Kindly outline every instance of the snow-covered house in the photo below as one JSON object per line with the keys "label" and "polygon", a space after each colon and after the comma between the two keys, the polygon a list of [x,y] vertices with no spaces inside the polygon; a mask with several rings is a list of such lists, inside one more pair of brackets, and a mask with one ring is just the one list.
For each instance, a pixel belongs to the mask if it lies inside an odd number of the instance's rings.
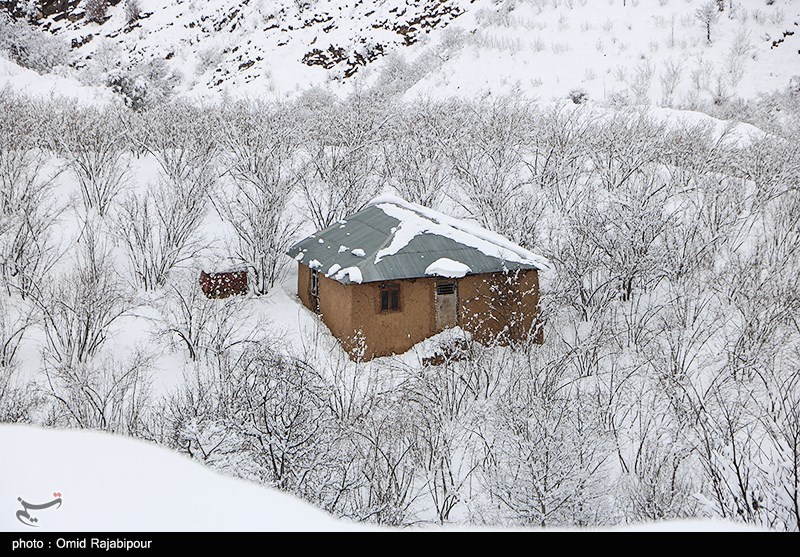
{"label": "snow-covered house", "polygon": [[538,271],[547,265],[544,259],[498,235],[472,224],[396,197],[378,197],[363,209],[297,243],[288,252],[298,263],[298,294],[304,305],[317,313],[352,356],[365,359],[405,352],[415,344],[446,329],[459,326],[480,342],[519,340],[528,337],[541,342],[541,331],[537,325],[539,290]]}

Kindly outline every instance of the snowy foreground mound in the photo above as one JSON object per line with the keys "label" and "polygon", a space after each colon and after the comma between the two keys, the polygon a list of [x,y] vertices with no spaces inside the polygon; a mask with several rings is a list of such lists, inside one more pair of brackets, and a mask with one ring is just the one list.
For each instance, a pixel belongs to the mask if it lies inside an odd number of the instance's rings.
{"label": "snowy foreground mound", "polygon": [[[0,531],[18,531],[22,532],[72,530],[94,531],[117,530],[123,531],[216,530],[334,530],[353,529],[354,525],[341,521],[291,496],[241,480],[224,477],[171,451],[137,440],[97,432],[43,429],[25,426],[0,425]],[[22,509],[18,497],[31,504],[43,504],[54,500],[53,493],[61,493],[62,507],[28,511],[38,519],[39,529],[24,525],[17,519],[16,512]]]}
{"label": "snowy foreground mound", "polygon": [[[4,424],[0,428],[0,531],[34,532],[39,531],[167,531],[366,530],[371,526],[340,521],[291,496],[241,480],[224,477],[173,452],[148,443],[120,436],[77,430],[55,430]],[[629,530],[735,531],[752,529],[738,524],[715,520],[667,522],[623,528]],[[39,510],[29,509],[29,516],[37,518],[38,529],[22,524],[16,514],[23,509],[18,497],[31,505],[51,503],[58,493],[63,503]],[[456,526],[447,529],[466,529]]]}

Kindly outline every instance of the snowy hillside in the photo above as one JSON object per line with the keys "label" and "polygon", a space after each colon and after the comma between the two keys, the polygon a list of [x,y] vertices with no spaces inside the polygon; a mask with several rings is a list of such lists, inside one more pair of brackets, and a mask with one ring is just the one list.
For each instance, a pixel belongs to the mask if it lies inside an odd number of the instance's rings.
{"label": "snowy hillside", "polygon": [[79,100],[90,103],[104,103],[112,100],[114,96],[112,92],[106,88],[88,86],[81,83],[74,78],[51,75],[41,75],[36,72],[18,65],[0,56],[0,90],[7,87],[28,95],[40,97],[62,97]]}
{"label": "snowy hillside", "polygon": [[101,21],[89,21],[82,4],[69,3],[66,18],[60,11],[43,18],[42,27],[69,41],[85,60],[114,58],[107,70],[127,68],[154,60],[165,60],[181,81],[180,89],[198,94],[223,92],[256,96],[292,93],[310,86],[350,77],[360,69],[400,46],[416,44],[430,31],[443,28],[466,11],[475,0],[381,0],[377,2],[334,0],[295,1],[283,0],[277,2],[230,0],[214,2],[197,2],[141,0],[139,20],[129,23],[123,1],[109,8],[107,17]]}
{"label": "snowy hillside", "polygon": [[788,85],[791,75],[800,73],[800,1],[780,2],[745,1],[726,3],[725,11],[716,13],[708,42],[705,28],[694,13],[701,3],[682,0],[646,0],[591,2],[584,0],[549,1],[503,1],[490,9],[476,10],[474,22],[462,37],[454,34],[450,41],[458,44],[436,72],[430,72],[412,89],[411,94],[472,96],[516,92],[546,100],[565,97],[573,90],[585,91],[589,99],[620,104],[643,103],[694,108],[701,101],[723,102],[735,96],[749,97]]}
{"label": "snowy hillside", "polygon": [[43,504],[53,500],[53,493],[61,493],[62,507],[28,511],[41,531],[157,531],[344,530],[354,528],[350,524],[340,521],[291,496],[246,482],[221,476],[168,450],[143,442],[96,432],[60,431],[21,426],[0,425],[0,446],[4,447],[0,465],[0,531],[31,531],[31,527],[20,523],[15,513],[22,509],[18,497],[31,504]]}
{"label": "snowy hillside", "polygon": [[[366,525],[337,520],[294,497],[244,481],[227,478],[170,451],[144,442],[98,432],[63,431],[0,424],[0,444],[6,451],[0,461],[0,531],[32,533],[31,522],[40,531],[50,532],[65,531],[328,531],[375,529]],[[670,523],[639,525],[630,530],[722,531],[749,530],[741,525],[723,521],[681,521]],[[39,510],[29,508],[27,516],[17,517],[17,512],[24,510],[18,498],[31,505],[47,504],[56,499],[55,494],[62,504]]]}
{"label": "snowy hillside", "polygon": [[707,28],[696,13],[699,3],[682,0],[614,0],[598,3],[581,0],[385,0],[370,2],[342,0],[185,2],[172,0],[137,0],[139,19],[131,22],[124,2],[113,2],[102,21],[90,21],[81,3],[66,1],[66,15],[51,6],[37,23],[71,45],[76,76],[95,84],[124,79],[152,79],[154,72],[169,90],[215,99],[221,94],[256,97],[293,96],[312,86],[328,87],[342,95],[359,83],[389,83],[412,96],[471,96],[515,92],[544,100],[566,97],[571,91],[585,92],[589,99],[620,104],[648,102],[669,106],[694,107],[703,102],[723,102],[737,96],[748,97],[787,86],[800,65],[800,1],[767,2],[752,0],[725,2]]}

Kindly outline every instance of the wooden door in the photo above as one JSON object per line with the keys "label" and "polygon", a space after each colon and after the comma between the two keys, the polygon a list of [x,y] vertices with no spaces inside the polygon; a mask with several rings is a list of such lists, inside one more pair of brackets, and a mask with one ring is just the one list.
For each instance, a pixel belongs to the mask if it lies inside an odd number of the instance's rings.
{"label": "wooden door", "polygon": [[438,332],[448,328],[454,327],[458,325],[457,314],[457,288],[455,282],[438,282],[435,288],[435,309],[436,331]]}

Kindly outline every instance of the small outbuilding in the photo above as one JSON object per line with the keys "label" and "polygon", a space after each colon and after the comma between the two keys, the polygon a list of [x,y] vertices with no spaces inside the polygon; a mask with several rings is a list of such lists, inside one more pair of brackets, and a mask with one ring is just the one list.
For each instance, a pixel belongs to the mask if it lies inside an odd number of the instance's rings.
{"label": "small outbuilding", "polygon": [[288,252],[298,263],[298,296],[306,307],[319,314],[326,325],[354,358],[367,359],[405,352],[415,344],[448,328],[460,327],[480,343],[497,342],[502,344],[527,338],[541,343],[542,336],[539,324],[539,288],[538,271],[548,265],[544,259],[498,235],[471,223],[447,216],[437,211],[393,197],[378,197],[363,209],[297,243]]}

